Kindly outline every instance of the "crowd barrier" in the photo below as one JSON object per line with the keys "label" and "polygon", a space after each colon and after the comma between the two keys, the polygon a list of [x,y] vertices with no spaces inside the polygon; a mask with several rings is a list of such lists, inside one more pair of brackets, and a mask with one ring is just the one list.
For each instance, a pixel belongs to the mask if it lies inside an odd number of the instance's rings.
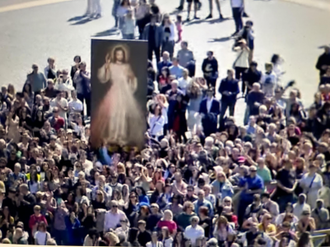
{"label": "crowd barrier", "polygon": [[322,230],[314,231],[312,234],[312,239],[314,246],[315,247],[320,247],[324,242],[329,235],[330,237],[330,229],[326,229]]}

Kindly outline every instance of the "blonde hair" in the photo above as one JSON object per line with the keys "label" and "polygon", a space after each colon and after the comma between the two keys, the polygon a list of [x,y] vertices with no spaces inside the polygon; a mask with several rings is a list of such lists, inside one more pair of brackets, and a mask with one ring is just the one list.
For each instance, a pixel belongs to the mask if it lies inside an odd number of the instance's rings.
{"label": "blonde hair", "polygon": [[13,244],[11,242],[8,238],[4,238],[2,241],[3,244]]}
{"label": "blonde hair", "polygon": [[120,173],[125,174],[126,174],[126,169],[124,164],[120,162],[117,164],[117,171],[119,167],[120,169],[124,170]]}
{"label": "blonde hair", "polygon": [[162,219],[163,220],[165,220],[165,214],[168,214],[170,216],[170,220],[173,220],[173,214],[171,210],[168,209],[164,211],[164,215]]}
{"label": "blonde hair", "polygon": [[163,103],[166,108],[168,106],[168,102],[166,96],[163,94],[159,94],[157,97],[161,100],[162,100]]}

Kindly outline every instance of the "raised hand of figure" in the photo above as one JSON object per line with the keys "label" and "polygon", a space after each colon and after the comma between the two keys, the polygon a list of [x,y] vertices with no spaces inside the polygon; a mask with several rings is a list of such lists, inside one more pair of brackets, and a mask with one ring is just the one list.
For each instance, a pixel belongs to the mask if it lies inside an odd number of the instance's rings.
{"label": "raised hand of figure", "polygon": [[110,64],[111,60],[111,57],[109,53],[106,55],[106,56],[105,60],[107,64]]}

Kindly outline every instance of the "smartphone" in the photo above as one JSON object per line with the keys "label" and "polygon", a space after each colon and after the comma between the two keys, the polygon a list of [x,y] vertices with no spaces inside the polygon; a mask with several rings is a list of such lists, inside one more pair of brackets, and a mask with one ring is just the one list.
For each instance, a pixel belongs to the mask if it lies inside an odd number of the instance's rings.
{"label": "smartphone", "polygon": [[57,205],[61,205],[62,201],[63,201],[62,198],[57,198]]}
{"label": "smartphone", "polygon": [[[40,175],[41,180],[42,182],[45,178],[45,172],[41,172]],[[40,168],[39,167],[39,169],[40,169]]]}

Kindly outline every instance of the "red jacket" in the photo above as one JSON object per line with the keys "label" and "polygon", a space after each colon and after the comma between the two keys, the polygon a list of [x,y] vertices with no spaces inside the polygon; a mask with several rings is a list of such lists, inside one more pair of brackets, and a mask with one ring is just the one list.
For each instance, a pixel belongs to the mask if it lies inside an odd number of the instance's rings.
{"label": "red jacket", "polygon": [[46,226],[48,225],[46,218],[42,215],[40,214],[38,217],[34,214],[30,216],[29,223],[29,227],[32,231],[33,227],[34,226],[38,223],[43,222],[47,225]]}

